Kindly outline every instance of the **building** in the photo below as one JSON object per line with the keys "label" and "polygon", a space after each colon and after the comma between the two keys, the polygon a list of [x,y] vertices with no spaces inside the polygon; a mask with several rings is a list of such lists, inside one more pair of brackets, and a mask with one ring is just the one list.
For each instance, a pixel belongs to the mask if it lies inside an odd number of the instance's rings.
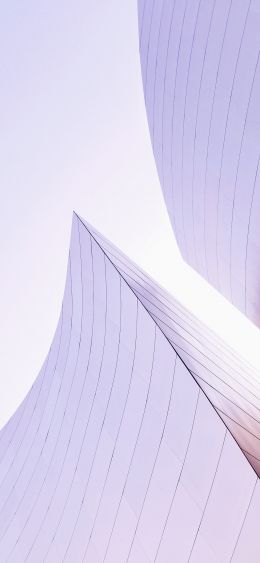
{"label": "building", "polygon": [[[224,372],[223,379],[233,379],[234,404],[240,395],[243,409],[250,390],[256,383],[254,371],[194,318],[93,229],[74,214],[66,284],[61,314],[52,345],[43,367],[28,395],[0,434],[0,563],[80,562],[143,563],[147,562],[236,563],[259,561],[260,543],[258,526],[260,509],[260,490],[256,464],[246,457],[238,444],[239,430],[235,428],[233,437],[209,398],[208,386],[199,378],[202,371],[207,379],[215,362],[216,373]],[[249,416],[246,431],[252,431],[254,422]],[[236,393],[243,379],[245,393]]]}
{"label": "building", "polygon": [[164,197],[174,232],[184,259],[256,324],[260,327],[260,229],[259,225],[260,201],[259,138],[260,124],[259,114],[260,80],[259,52],[260,46],[260,5],[258,0],[208,0],[138,0],[139,15],[140,51],[145,101],[153,149]]}
{"label": "building", "polygon": [[116,248],[89,225],[83,222],[95,237],[144,306],[157,324],[192,374],[236,440],[258,475],[260,475],[260,418],[259,414],[260,404],[260,392],[259,373],[240,357],[212,332],[210,331],[182,306],[167,292]]}

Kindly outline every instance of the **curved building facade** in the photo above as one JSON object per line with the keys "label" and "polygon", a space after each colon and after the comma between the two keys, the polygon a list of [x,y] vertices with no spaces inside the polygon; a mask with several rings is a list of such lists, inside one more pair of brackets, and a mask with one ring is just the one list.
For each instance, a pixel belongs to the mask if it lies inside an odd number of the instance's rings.
{"label": "curved building facade", "polygon": [[183,307],[169,294],[127,257],[84,221],[84,223],[101,246],[140,301],[144,306],[180,357],[234,437],[246,457],[258,475],[260,475],[260,390],[259,373],[227,346],[225,342],[218,338]]}
{"label": "curved building facade", "polygon": [[[195,346],[210,361],[218,356],[246,379],[255,376],[235,355],[176,304],[171,304],[172,327],[180,338],[175,346],[163,332],[167,299],[152,289],[153,284],[137,268],[134,277],[131,273],[134,266],[130,263],[119,270],[124,258],[112,247],[74,215],[67,279],[61,314],[56,333],[45,363],[29,394],[0,434],[0,563],[44,562],[135,563],[155,562],[232,563],[258,562],[260,549],[259,529],[260,503],[260,489],[257,475],[180,353],[186,339],[189,352],[195,354]],[[153,297],[153,310],[148,308],[148,284]],[[161,322],[154,319],[159,307],[162,311]]]}
{"label": "curved building facade", "polygon": [[139,0],[140,54],[146,107],[153,149],[164,197],[175,235],[184,259],[255,323],[260,327],[260,171],[259,167],[260,131],[260,66],[259,61],[260,39],[260,0]]}

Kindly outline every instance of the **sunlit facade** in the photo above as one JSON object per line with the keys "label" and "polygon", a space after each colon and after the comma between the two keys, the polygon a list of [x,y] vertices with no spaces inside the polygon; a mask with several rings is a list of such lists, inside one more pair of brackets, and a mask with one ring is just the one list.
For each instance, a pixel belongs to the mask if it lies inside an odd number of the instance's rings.
{"label": "sunlit facade", "polygon": [[184,259],[256,324],[260,327],[260,171],[259,167],[260,125],[259,113],[260,83],[259,53],[260,49],[260,5],[258,0],[230,1],[138,0],[139,16],[140,51],[145,101],[153,149],[163,193],[175,236]]}
{"label": "sunlit facade", "polygon": [[[260,514],[260,492],[258,476],[220,416],[208,397],[208,391],[201,380],[203,373],[208,378],[214,364],[218,373],[236,378],[233,389],[234,402],[239,401],[236,389],[243,375],[245,387],[253,385],[255,373],[220,341],[101,236],[74,215],[67,278],[60,320],[47,359],[29,394],[0,434],[0,562],[82,562],[99,563],[105,561],[113,563],[178,562],[208,563],[258,561],[260,546],[258,523]],[[252,431],[252,419],[245,431]]]}
{"label": "sunlit facade", "polygon": [[[84,220],[74,213],[64,297],[58,325],[46,360],[28,395],[0,433],[0,563],[259,563],[260,545],[260,383],[257,371],[229,347],[135,264]],[[260,9],[258,1],[139,0],[140,53],[146,106],[153,149],[164,196],[176,238],[184,258],[253,321],[260,326],[260,235],[259,218],[260,200],[259,177],[259,49]]]}

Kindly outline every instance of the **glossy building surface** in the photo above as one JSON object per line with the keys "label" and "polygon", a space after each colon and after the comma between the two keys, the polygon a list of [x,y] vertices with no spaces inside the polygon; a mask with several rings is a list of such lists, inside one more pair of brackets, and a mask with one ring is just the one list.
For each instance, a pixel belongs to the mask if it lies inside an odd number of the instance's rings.
{"label": "glossy building surface", "polygon": [[259,105],[260,93],[260,66],[259,61],[260,39],[260,0],[139,0],[140,54],[146,107],[154,154],[165,200],[175,235],[184,259],[255,323],[260,327],[260,171],[259,167],[260,129]]}
{"label": "glossy building surface", "polygon": [[210,331],[183,307],[168,293],[142,271],[115,247],[91,227],[89,228],[130,286],[177,352],[237,441],[258,475],[260,475],[260,385],[258,372],[236,354],[221,340],[214,333]]}
{"label": "glossy building surface", "polygon": [[[112,260],[113,247],[107,250],[107,244],[74,215],[67,279],[61,315],[53,342],[45,363],[28,396],[0,434],[0,562],[87,562],[94,563],[153,562],[234,563],[255,562],[259,561],[260,541],[259,537],[260,491],[258,477],[180,354],[181,342],[187,341],[188,351],[192,350],[191,335],[187,338],[187,326],[201,341],[201,350],[210,360],[214,349],[230,367],[234,364],[248,378],[252,372],[236,358],[179,307],[179,326],[177,330],[177,304],[172,308],[173,324],[179,334],[176,350],[162,330],[164,318],[157,322],[147,306],[148,277],[140,282],[133,281],[134,290],[129,286],[130,274],[118,270],[119,255]],[[159,307],[158,294],[153,298]],[[166,303],[161,306],[164,317]]]}

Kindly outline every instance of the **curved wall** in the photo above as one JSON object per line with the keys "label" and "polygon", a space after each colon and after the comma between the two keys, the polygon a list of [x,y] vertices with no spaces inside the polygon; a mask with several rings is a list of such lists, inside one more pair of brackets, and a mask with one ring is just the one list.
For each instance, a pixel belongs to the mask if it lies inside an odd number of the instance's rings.
{"label": "curved wall", "polygon": [[229,432],[181,359],[148,312],[100,246],[80,220],[74,217],[67,281],[61,315],[51,348],[42,370],[24,402],[0,434],[0,563],[42,562],[143,563],[153,561],[207,563],[257,561],[260,549],[258,528],[260,491],[258,478]]}
{"label": "curved wall", "polygon": [[259,373],[238,355],[202,323],[201,323],[179,303],[135,264],[92,227],[83,221],[95,239],[110,258],[129,285],[178,354],[234,437],[245,455],[258,475],[260,475],[260,392]]}
{"label": "curved wall", "polygon": [[175,235],[184,259],[255,323],[260,327],[260,205],[259,132],[260,66],[259,61],[260,39],[260,5],[258,0],[139,0],[140,54],[146,107],[153,149],[163,193]]}

